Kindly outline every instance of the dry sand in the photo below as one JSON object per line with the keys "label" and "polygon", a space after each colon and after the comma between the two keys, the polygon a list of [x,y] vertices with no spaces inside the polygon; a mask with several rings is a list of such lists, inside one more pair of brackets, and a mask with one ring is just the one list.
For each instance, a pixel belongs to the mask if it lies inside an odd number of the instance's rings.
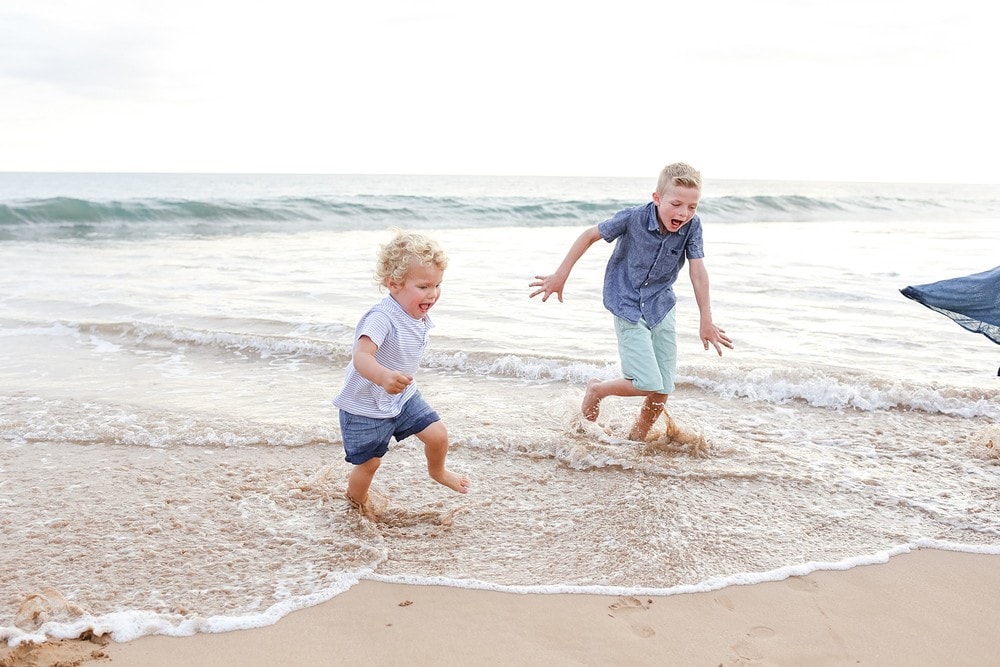
{"label": "dry sand", "polygon": [[296,665],[437,665],[449,662],[492,665],[960,665],[1000,665],[1000,634],[997,623],[1000,597],[1000,557],[922,549],[892,558],[888,564],[858,567],[847,571],[825,571],[777,582],[731,587],[712,592],[655,597],[512,594],[443,587],[387,584],[367,581],[323,604],[292,613],[271,627],[182,638],[153,636],[122,644],[78,640],[0,649],[0,667],[72,665],[111,665],[123,667]]}

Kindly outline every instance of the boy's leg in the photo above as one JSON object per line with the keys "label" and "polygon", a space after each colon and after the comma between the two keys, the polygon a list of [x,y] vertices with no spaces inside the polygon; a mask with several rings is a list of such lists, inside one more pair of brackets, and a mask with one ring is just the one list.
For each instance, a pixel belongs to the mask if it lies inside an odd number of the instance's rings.
{"label": "boy's leg", "polygon": [[458,474],[448,470],[445,466],[446,457],[448,449],[448,440],[447,429],[440,419],[415,435],[424,443],[429,475],[437,482],[460,493],[467,493],[470,483],[467,476]]}
{"label": "boy's leg", "polygon": [[380,465],[382,456],[387,452],[392,430],[392,421],[356,415],[340,410],[339,417],[346,461],[354,466],[349,474],[347,491],[348,499],[363,508],[368,500],[368,492],[375,473]]}
{"label": "boy's leg", "polygon": [[351,501],[362,507],[367,503],[368,497],[368,492],[375,473],[379,467],[381,462],[381,458],[375,457],[363,463],[355,465],[351,471],[348,479],[347,494]]}
{"label": "boy's leg", "polygon": [[629,435],[629,439],[635,441],[644,441],[652,426],[663,412],[668,396],[667,394],[651,393],[647,395],[636,421]]}
{"label": "boy's leg", "polygon": [[644,441],[651,427],[663,412],[669,393],[673,392],[677,363],[676,322],[676,309],[671,309],[660,323],[650,329],[650,342],[662,391],[648,394],[629,436],[631,440]]}
{"label": "boy's leg", "polygon": [[581,408],[584,417],[590,421],[596,421],[599,416],[600,406],[600,401],[607,396],[648,396],[650,392],[639,390],[634,387],[632,380],[625,378],[603,381],[591,379],[586,388]]}

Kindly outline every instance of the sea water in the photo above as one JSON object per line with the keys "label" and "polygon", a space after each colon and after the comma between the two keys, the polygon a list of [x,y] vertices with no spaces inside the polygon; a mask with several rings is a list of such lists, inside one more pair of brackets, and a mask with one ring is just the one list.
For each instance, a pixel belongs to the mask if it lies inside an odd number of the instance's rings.
{"label": "sea water", "polygon": [[[76,174],[0,174],[0,608],[0,637],[9,641],[109,632],[119,642],[152,633],[181,635],[263,625],[370,579],[515,591],[672,594],[875,562],[921,546],[1000,554],[1000,346],[899,295],[902,287],[986,270],[1000,264],[1000,186],[707,181],[701,204],[714,319],[736,342],[721,358],[698,341],[698,311],[685,270],[678,281],[679,374],[677,388],[646,444],[626,439],[640,399],[606,399],[596,424],[580,419],[585,382],[619,376],[612,320],[601,304],[602,275],[612,246],[596,243],[576,266],[560,301],[528,298],[534,276],[553,272],[580,231],[650,197],[654,178]],[[473,490],[462,496],[429,480],[419,441],[393,443],[372,485],[376,514],[361,517],[344,498],[347,476],[333,397],[341,385],[357,318],[383,295],[372,281],[376,251],[394,226],[425,232],[440,241],[450,259],[418,385],[451,434],[448,466],[471,477]]]}

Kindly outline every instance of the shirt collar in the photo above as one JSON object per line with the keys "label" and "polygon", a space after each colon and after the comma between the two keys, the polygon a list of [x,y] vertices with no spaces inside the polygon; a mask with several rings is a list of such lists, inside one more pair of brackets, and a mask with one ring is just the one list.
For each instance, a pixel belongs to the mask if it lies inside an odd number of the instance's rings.
{"label": "shirt collar", "polygon": [[659,221],[658,220],[655,202],[651,202],[647,205],[648,213],[648,218],[647,225],[648,231],[659,233],[660,229]]}

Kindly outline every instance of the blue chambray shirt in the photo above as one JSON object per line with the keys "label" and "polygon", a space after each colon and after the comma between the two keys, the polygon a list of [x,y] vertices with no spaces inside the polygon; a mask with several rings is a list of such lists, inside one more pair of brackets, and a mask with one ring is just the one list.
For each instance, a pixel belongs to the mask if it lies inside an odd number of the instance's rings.
{"label": "blue chambray shirt", "polygon": [[613,314],[635,324],[642,318],[651,328],[660,323],[677,302],[673,287],[686,258],[699,259],[704,257],[701,219],[696,215],[676,233],[661,233],[654,202],[645,205],[622,210],[597,226],[602,236],[608,242],[617,241],[606,268],[603,295],[604,306]]}

